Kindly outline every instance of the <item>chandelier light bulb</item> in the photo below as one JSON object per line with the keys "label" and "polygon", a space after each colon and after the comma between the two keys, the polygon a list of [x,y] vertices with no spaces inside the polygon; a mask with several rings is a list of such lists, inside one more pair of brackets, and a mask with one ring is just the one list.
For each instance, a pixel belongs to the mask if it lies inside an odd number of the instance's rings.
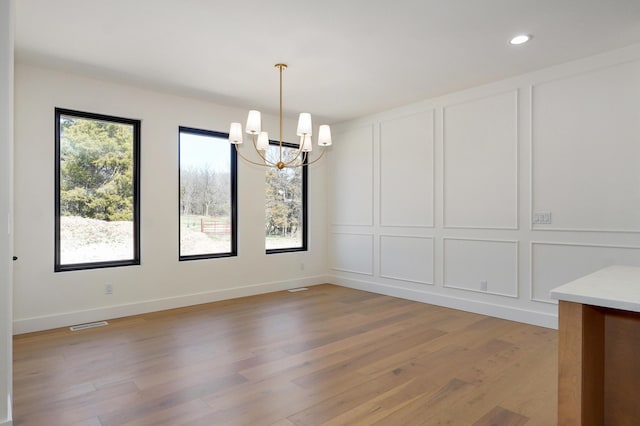
{"label": "chandelier light bulb", "polygon": [[324,147],[332,145],[330,126],[328,125],[321,125],[319,126],[318,135],[318,145]]}
{"label": "chandelier light bulb", "polygon": [[246,133],[256,135],[261,132],[261,112],[254,110],[250,110],[248,116],[246,126]]}
{"label": "chandelier light bulb", "polygon": [[240,144],[243,142],[242,135],[242,127],[241,123],[236,122],[232,122],[230,126],[229,139],[230,143],[235,144]]}
{"label": "chandelier light bulb", "polygon": [[261,132],[259,135],[256,145],[258,150],[262,151],[266,151],[267,150],[269,145],[269,141],[268,132]]}
{"label": "chandelier light bulb", "polygon": [[302,152],[311,152],[313,148],[312,145],[312,140],[311,135],[303,135],[305,136],[301,136],[301,148]]}
{"label": "chandelier light bulb", "polygon": [[297,136],[312,135],[312,122],[310,113],[300,113],[298,123],[297,132]]}

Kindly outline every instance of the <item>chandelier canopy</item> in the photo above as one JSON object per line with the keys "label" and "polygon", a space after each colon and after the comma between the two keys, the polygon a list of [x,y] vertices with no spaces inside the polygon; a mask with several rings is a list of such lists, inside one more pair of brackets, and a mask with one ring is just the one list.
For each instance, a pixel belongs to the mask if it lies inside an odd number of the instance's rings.
{"label": "chandelier canopy", "polygon": [[238,146],[243,143],[243,134],[241,122],[234,122],[230,124],[229,142],[234,145],[239,156],[249,163],[269,167],[274,167],[279,169],[300,167],[312,164],[321,159],[324,154],[326,147],[332,145],[330,125],[320,125],[318,129],[318,145],[322,149],[319,157],[312,161],[308,161],[308,156],[312,149],[312,124],[311,113],[300,113],[296,132],[300,139],[298,148],[294,155],[283,156],[283,112],[282,79],[283,71],[287,68],[287,64],[279,63],[274,66],[279,69],[280,79],[280,98],[279,121],[280,125],[279,154],[276,161],[265,154],[269,146],[269,137],[267,131],[262,131],[261,122],[261,113],[256,110],[250,110],[248,114],[245,131],[251,138],[255,150],[263,162],[256,162],[249,159],[240,152]]}

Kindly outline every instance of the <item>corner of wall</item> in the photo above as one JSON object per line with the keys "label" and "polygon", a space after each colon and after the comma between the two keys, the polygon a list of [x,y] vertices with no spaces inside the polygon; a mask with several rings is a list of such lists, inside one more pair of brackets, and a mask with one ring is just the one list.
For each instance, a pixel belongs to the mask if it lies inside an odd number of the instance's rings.
{"label": "corner of wall", "polygon": [[[610,265],[640,265],[640,197],[635,160],[640,154],[637,138],[639,127],[635,117],[640,63],[640,44],[638,44],[377,113],[335,126],[343,141],[334,152],[355,173],[347,179],[334,173],[328,183],[329,224],[328,228],[329,272],[335,284],[557,329],[557,307],[549,292],[556,287]],[[415,156],[398,155],[398,143]]]}
{"label": "corner of wall", "polygon": [[7,396],[7,419],[5,419],[1,424],[0,422],[0,426],[12,426],[13,424],[12,411],[12,401],[10,392]]}

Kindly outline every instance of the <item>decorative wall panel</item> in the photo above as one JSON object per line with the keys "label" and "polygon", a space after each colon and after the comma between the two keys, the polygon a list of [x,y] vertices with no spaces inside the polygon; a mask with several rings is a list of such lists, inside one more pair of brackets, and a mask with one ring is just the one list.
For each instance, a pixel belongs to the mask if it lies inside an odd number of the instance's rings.
{"label": "decorative wall panel", "polygon": [[531,242],[531,300],[553,303],[558,303],[549,297],[549,292],[554,288],[611,265],[623,265],[640,266],[640,247],[634,247],[561,243],[551,243]]}
{"label": "decorative wall panel", "polygon": [[511,297],[518,297],[518,241],[489,240],[445,238],[443,242],[443,259],[444,263],[443,278],[445,287],[488,293]]}
{"label": "decorative wall panel", "polygon": [[443,137],[444,227],[463,228],[514,229],[518,227],[518,91],[511,91],[459,104],[444,107]]}
{"label": "decorative wall panel", "polygon": [[373,126],[365,126],[332,137],[337,142],[331,146],[332,153],[328,162],[330,189],[333,199],[331,205],[331,219],[333,225],[352,225],[369,226],[373,225]]}
{"label": "decorative wall panel", "polygon": [[380,221],[383,226],[412,226],[433,227],[434,221],[433,213],[434,199],[434,110],[424,112],[393,120],[383,121],[380,125]]}
{"label": "decorative wall panel", "polygon": [[434,243],[432,238],[424,237],[412,237],[402,236],[380,235],[380,277],[414,282],[424,284],[433,284],[434,268]]}
{"label": "decorative wall panel", "polygon": [[332,269],[342,271],[368,275],[373,275],[373,236],[369,234],[349,234],[333,233],[331,240],[329,258],[330,264]]}
{"label": "decorative wall panel", "polygon": [[532,225],[534,229],[607,231],[627,231],[640,232],[640,144],[640,109],[637,104],[640,96],[640,61],[635,61],[534,85],[532,91],[532,216],[540,212],[550,212],[550,223]]}

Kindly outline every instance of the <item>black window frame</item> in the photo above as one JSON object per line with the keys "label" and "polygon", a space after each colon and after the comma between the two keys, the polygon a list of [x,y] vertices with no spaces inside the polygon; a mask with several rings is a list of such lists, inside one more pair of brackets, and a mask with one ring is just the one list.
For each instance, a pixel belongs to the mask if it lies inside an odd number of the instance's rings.
{"label": "black window frame", "polygon": [[236,257],[238,254],[238,245],[237,241],[238,227],[238,193],[237,153],[233,145],[229,143],[230,154],[231,194],[231,252],[215,253],[191,255],[181,255],[181,236],[180,213],[181,201],[180,192],[181,184],[180,137],[183,132],[197,135],[229,139],[229,133],[183,126],[179,126],[178,129],[178,261],[184,261],[201,260],[210,259]]}
{"label": "black window frame", "polygon": [[[305,156],[303,166],[301,166],[302,172],[302,218],[303,222],[302,237],[302,246],[300,247],[270,249],[265,249],[265,254],[276,254],[308,251],[308,168],[309,170],[308,161],[308,157]],[[282,146],[287,148],[298,149],[300,145],[282,141]],[[279,146],[281,142],[274,140],[270,140],[268,145],[275,146]]]}
{"label": "black window frame", "polygon": [[[120,117],[56,107],[54,108],[55,136],[54,216],[54,272],[59,272],[141,265],[140,252],[140,158],[141,120]],[[133,255],[132,259],[66,264],[61,264],[60,219],[60,197],[61,183],[60,179],[61,167],[61,149],[60,133],[61,127],[60,122],[61,116],[69,116],[84,119],[110,122],[129,125],[133,126],[133,170],[132,174],[133,182]]]}

